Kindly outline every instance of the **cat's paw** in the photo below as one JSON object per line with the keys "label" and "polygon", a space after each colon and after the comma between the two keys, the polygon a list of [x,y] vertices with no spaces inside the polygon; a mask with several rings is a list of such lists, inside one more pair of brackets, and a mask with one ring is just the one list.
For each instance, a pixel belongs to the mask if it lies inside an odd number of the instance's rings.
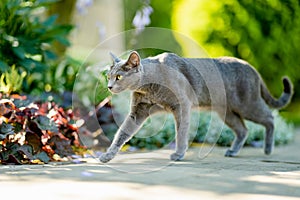
{"label": "cat's paw", "polygon": [[272,148],[266,148],[265,147],[264,152],[266,155],[270,155],[272,152]]}
{"label": "cat's paw", "polygon": [[172,155],[171,153],[170,159],[174,161],[179,161],[183,160],[184,156],[184,154],[173,153]]}
{"label": "cat's paw", "polygon": [[108,153],[103,153],[99,158],[99,159],[102,163],[106,163],[113,159],[115,155],[115,154],[110,152]]}
{"label": "cat's paw", "polygon": [[239,153],[230,149],[228,149],[225,154],[225,157],[236,157],[238,154]]}

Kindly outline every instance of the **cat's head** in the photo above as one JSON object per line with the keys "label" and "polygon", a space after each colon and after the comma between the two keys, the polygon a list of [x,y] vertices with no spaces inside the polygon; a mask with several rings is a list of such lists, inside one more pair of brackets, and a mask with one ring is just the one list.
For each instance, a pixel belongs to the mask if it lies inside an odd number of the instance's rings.
{"label": "cat's head", "polygon": [[131,52],[127,60],[123,60],[110,53],[113,60],[113,64],[107,74],[108,82],[108,88],[111,92],[116,93],[118,93],[128,89],[130,90],[134,90],[138,88],[139,86],[141,74],[141,65],[140,61],[141,61],[139,54],[137,52],[133,51],[134,52]]}

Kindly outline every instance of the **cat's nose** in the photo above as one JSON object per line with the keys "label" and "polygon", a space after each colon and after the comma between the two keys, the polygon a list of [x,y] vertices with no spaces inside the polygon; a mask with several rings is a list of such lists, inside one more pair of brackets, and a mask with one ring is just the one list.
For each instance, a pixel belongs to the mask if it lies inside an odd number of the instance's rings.
{"label": "cat's nose", "polygon": [[110,91],[113,87],[112,86],[108,86],[108,88]]}

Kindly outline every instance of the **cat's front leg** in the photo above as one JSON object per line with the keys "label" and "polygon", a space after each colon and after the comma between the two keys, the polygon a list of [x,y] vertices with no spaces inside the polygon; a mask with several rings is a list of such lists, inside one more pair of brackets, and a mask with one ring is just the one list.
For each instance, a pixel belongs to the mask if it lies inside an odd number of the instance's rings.
{"label": "cat's front leg", "polygon": [[102,154],[99,159],[102,163],[104,163],[108,162],[113,159],[119,150],[117,147],[113,147],[111,148],[107,151],[108,152]]}
{"label": "cat's front leg", "polygon": [[105,163],[109,161],[115,157],[115,156],[125,143],[136,133],[139,128],[140,125],[135,122],[135,116],[131,115],[129,115],[121,126],[117,132],[111,145],[108,149],[107,152],[102,154],[99,159],[100,159],[100,161]]}
{"label": "cat's front leg", "polygon": [[[133,107],[131,112],[125,120],[117,132],[111,145],[108,149],[107,152],[102,154],[99,158],[101,162],[107,162],[114,158],[115,156],[125,143],[130,140],[132,136],[136,133],[144,121],[149,115],[151,109],[151,105],[145,104],[137,104],[137,105]],[[134,102],[133,105],[135,105]]]}
{"label": "cat's front leg", "polygon": [[126,132],[125,132],[120,129],[119,129],[118,133],[117,133],[113,142],[109,148],[108,148],[107,152],[102,154],[99,159],[100,159],[100,161],[104,163],[108,162],[114,158],[117,153],[118,153],[120,149],[125,143],[126,142],[131,138],[131,136],[130,134],[126,134]]}

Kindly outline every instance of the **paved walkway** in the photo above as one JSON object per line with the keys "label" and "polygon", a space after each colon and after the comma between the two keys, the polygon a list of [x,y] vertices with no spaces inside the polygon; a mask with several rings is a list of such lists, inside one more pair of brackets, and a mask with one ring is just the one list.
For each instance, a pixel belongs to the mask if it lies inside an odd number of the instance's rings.
{"label": "paved walkway", "polygon": [[[148,153],[136,153],[119,155],[110,163],[106,165],[99,163],[96,159],[88,158],[86,163],[62,165],[56,164],[29,166],[0,166],[0,198],[19,199],[53,199],[57,200],[78,199],[83,200],[98,199],[119,199],[123,200],[142,199],[218,199],[224,200],[229,199],[300,199],[300,132],[297,132],[295,142],[287,146],[277,147],[271,156],[265,156],[262,149],[244,148],[238,158],[224,158],[225,148],[207,146],[190,148],[185,160],[181,162],[173,163],[168,160],[171,150],[161,150]],[[211,149],[212,151],[206,158],[202,157]]]}

